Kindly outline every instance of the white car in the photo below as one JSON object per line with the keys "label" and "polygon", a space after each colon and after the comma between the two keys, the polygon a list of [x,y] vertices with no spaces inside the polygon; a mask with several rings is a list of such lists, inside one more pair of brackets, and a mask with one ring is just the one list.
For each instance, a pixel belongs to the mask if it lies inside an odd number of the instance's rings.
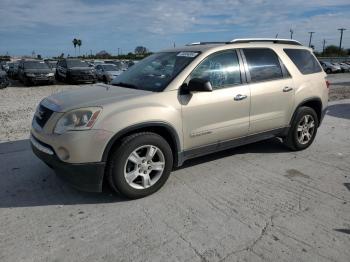
{"label": "white car", "polygon": [[339,63],[340,68],[341,66],[341,71],[344,72],[349,72],[350,70],[350,65],[347,64],[343,62],[344,63]]}
{"label": "white car", "polygon": [[95,66],[97,78],[105,83],[109,83],[116,77],[123,73],[123,70],[118,69],[118,68],[116,65],[112,64],[100,64],[96,66]]}

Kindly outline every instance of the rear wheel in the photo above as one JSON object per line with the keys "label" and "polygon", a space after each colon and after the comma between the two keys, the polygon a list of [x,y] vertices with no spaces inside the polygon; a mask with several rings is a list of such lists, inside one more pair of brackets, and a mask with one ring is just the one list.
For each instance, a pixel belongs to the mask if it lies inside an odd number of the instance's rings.
{"label": "rear wheel", "polygon": [[326,73],[329,74],[331,74],[332,70],[331,72],[331,69],[327,68],[329,69],[326,69]]}
{"label": "rear wheel", "polygon": [[103,81],[105,84],[109,84],[108,83],[106,76],[103,76]]}
{"label": "rear wheel", "polygon": [[318,118],[316,113],[313,108],[307,107],[298,108],[295,116],[288,133],[285,139],[284,138],[284,143],[291,149],[295,151],[305,149],[311,145],[316,135],[318,126],[319,125]]}
{"label": "rear wheel", "polygon": [[154,133],[143,132],[145,133],[139,133],[126,137],[118,148],[113,152],[109,162],[108,174],[108,179],[111,186],[114,190],[129,198],[134,199],[144,197],[153,193],[160,189],[164,184],[168,178],[172,169],[173,163],[173,158],[172,151],[168,143],[160,136]]}

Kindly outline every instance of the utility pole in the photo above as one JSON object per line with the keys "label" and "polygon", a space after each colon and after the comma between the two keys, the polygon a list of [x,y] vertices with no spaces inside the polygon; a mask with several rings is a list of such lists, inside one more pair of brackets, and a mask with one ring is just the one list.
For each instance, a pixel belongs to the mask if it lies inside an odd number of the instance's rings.
{"label": "utility pole", "polygon": [[310,34],[309,43],[309,47],[311,47],[312,35],[316,32],[307,32]]}
{"label": "utility pole", "polygon": [[293,39],[293,33],[294,33],[293,29],[290,29],[290,39]]}
{"label": "utility pole", "polygon": [[326,39],[324,39],[323,42],[323,50],[322,54],[324,55],[325,49]]}
{"label": "utility pole", "polygon": [[339,28],[341,29],[337,29],[341,32],[340,40],[339,49],[339,54],[341,52],[342,42],[343,35],[343,31],[347,30],[344,28]]}

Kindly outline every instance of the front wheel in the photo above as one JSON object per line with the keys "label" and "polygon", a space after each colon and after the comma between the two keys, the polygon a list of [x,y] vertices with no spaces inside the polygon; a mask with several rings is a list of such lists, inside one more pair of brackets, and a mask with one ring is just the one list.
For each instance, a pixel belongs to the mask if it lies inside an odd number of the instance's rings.
{"label": "front wheel", "polygon": [[291,149],[295,151],[305,149],[311,145],[316,135],[319,123],[318,118],[316,113],[313,108],[307,107],[301,107],[297,109],[295,116],[288,133],[285,139],[284,138],[284,143]]}
{"label": "front wheel", "polygon": [[108,166],[107,174],[110,185],[114,190],[131,199],[141,198],[154,193],[162,187],[167,180],[173,167],[173,156],[171,148],[164,138],[154,133],[143,132],[131,135],[122,140],[121,144],[112,154]]}

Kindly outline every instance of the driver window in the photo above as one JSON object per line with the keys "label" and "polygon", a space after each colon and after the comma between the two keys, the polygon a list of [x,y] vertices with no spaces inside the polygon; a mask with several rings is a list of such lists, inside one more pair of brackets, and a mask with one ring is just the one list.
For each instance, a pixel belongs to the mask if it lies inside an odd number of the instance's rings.
{"label": "driver window", "polygon": [[195,68],[190,75],[189,79],[197,78],[204,79],[210,81],[213,89],[220,89],[236,85],[241,84],[241,77],[238,57],[236,51],[232,50],[227,51],[219,52],[209,56]]}

